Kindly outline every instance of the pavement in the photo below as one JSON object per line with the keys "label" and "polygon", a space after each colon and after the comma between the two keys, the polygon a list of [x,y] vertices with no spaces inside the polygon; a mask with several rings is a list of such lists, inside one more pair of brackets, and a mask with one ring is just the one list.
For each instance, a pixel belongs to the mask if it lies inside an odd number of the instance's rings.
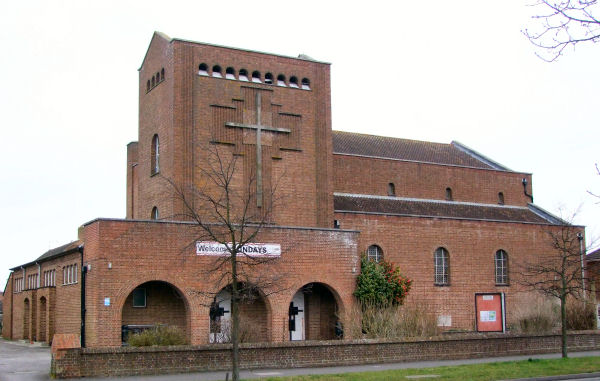
{"label": "pavement", "polygon": [[[266,369],[240,371],[241,379],[257,379],[269,377],[290,377],[315,374],[330,374],[416,368],[459,365],[521,360],[559,358],[560,354],[513,356],[458,360],[428,361],[367,365],[360,365],[314,368]],[[0,338],[0,381],[28,381],[51,380],[49,375],[50,363],[50,347],[18,341],[8,341]],[[118,377],[116,379],[124,381],[199,381],[225,380],[227,371],[166,375]],[[600,381],[600,372],[587,374],[533,378],[518,380],[539,381],[574,380]],[[570,357],[600,356],[600,351],[568,353]],[[85,381],[94,381],[112,380],[116,378],[86,378]],[[431,379],[435,381],[435,377],[419,379]]]}

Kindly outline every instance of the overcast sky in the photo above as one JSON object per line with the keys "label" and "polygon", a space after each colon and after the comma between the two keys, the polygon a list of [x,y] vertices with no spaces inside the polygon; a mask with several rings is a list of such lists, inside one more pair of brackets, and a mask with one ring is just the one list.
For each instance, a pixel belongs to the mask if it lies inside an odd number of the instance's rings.
{"label": "overcast sky", "polygon": [[600,136],[600,45],[582,45],[553,64],[541,61],[520,31],[534,23],[529,16],[535,11],[524,1],[341,1],[224,1],[103,1],[4,1],[0,6],[0,96],[2,184],[0,194],[2,202],[0,273],[0,291],[4,286],[10,268],[33,260],[47,250],[76,239],[78,226],[97,217],[125,217],[126,143],[137,140],[138,112],[138,70],[155,29],[173,37],[292,56],[302,53],[332,64],[332,117],[334,129],[446,143],[457,140],[516,171],[532,172],[535,203],[550,211],[582,209],[575,222],[587,225],[587,238],[600,236],[600,206],[586,191],[600,192],[600,178],[593,167],[600,159],[598,144]]}

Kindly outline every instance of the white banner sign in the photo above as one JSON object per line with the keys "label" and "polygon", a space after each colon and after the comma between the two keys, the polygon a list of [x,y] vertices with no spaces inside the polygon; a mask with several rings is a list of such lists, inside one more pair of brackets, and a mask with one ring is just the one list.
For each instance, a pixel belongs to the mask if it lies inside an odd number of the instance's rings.
{"label": "white banner sign", "polygon": [[[281,254],[281,248],[280,244],[260,243],[250,243],[243,246],[240,251],[242,255],[253,256],[268,256],[279,257]],[[219,256],[224,255],[229,255],[226,245],[217,242],[209,241],[196,241],[196,251],[197,255]],[[227,244],[231,246],[231,243]]]}

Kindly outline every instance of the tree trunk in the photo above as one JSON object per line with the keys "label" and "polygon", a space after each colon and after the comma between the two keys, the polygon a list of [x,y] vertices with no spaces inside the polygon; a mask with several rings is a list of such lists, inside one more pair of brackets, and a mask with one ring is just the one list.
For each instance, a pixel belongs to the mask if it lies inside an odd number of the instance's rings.
{"label": "tree trunk", "polygon": [[561,340],[562,358],[568,358],[567,347],[567,335],[566,312],[566,295],[562,295],[560,299],[561,307]]}
{"label": "tree trunk", "polygon": [[231,309],[232,317],[232,330],[231,334],[232,350],[232,381],[239,381],[239,304],[238,306],[239,299],[239,295],[237,273],[237,262],[236,253],[231,253],[232,284]]}

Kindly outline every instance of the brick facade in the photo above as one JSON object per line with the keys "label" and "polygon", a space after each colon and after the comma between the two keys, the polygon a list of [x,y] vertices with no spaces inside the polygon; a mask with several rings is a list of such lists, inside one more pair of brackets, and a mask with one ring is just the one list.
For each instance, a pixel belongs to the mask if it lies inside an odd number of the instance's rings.
{"label": "brick facade", "polygon": [[[514,300],[521,288],[510,280],[510,271],[523,261],[542,260],[547,247],[545,231],[558,228],[562,222],[532,204],[532,175],[512,171],[458,143],[441,144],[332,131],[330,96],[330,65],[305,57],[294,58],[173,39],[155,32],[139,72],[139,140],[127,145],[126,219],[98,219],[85,223],[79,230],[79,241],[48,251],[34,262],[13,268],[5,292],[3,337],[51,342],[54,334],[78,335],[86,347],[119,347],[124,330],[162,324],[180,327],[190,344],[199,345],[221,340],[222,322],[227,321],[227,300],[215,298],[229,290],[221,272],[210,271],[219,257],[196,254],[195,243],[203,238],[182,197],[174,197],[175,188],[187,195],[200,188],[215,196],[219,190],[205,176],[212,150],[219,149],[225,162],[237,160],[230,184],[232,191],[247,196],[249,213],[259,215],[270,209],[269,222],[252,241],[280,245],[282,254],[265,265],[248,268],[248,277],[257,281],[256,298],[241,305],[241,316],[254,341],[290,342],[290,304],[297,297],[303,314],[301,339],[320,340],[337,338],[356,302],[353,296],[362,256],[372,244],[379,246],[385,259],[395,262],[414,283],[406,303],[422,304],[443,320],[447,329],[475,330],[475,293],[503,293],[509,324]],[[449,255],[449,285],[434,285],[434,251],[443,247]],[[499,249],[508,254],[509,284],[496,285],[494,257]],[[55,271],[55,284],[46,285],[48,271]],[[214,221],[206,209],[201,209],[198,217]],[[234,214],[239,213],[239,204],[234,203]],[[143,299],[134,304],[134,293]]]}

